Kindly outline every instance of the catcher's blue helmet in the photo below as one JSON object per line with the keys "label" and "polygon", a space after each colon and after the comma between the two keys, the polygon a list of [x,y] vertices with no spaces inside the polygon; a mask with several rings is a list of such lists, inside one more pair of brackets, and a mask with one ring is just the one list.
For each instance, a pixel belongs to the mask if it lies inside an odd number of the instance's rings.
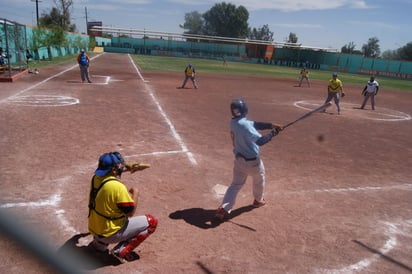
{"label": "catcher's blue helmet", "polygon": [[[99,176],[104,176],[107,174],[115,167],[120,163],[124,163],[124,160],[122,156],[119,152],[109,152],[111,153],[106,153],[102,154],[99,158],[98,168],[96,169],[95,174]],[[122,172],[118,170],[119,176]]]}
{"label": "catcher's blue helmet", "polygon": [[237,118],[246,116],[248,112],[248,108],[245,101],[243,99],[237,98],[239,99],[235,99],[231,102],[230,107],[232,115],[232,117]]}

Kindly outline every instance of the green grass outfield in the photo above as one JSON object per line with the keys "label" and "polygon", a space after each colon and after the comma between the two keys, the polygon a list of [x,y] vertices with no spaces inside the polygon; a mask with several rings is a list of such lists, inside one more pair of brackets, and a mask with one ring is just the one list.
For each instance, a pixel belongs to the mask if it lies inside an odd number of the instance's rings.
{"label": "green grass outfield", "polygon": [[[256,75],[273,77],[278,78],[286,78],[295,79],[298,81],[300,69],[288,67],[263,64],[255,64],[236,62],[229,62],[224,66],[222,60],[197,59],[170,57],[139,55],[131,55],[136,63],[144,70],[149,70],[172,71],[183,72],[188,63],[193,64],[199,73],[238,74]],[[412,92],[412,81],[388,78],[376,78],[382,89],[386,88]],[[361,89],[369,79],[370,76],[339,72],[339,77],[344,83],[359,84]],[[309,70],[311,79],[328,81],[331,77],[331,71]]]}
{"label": "green grass outfield", "polygon": [[[296,68],[287,67],[263,64],[255,64],[236,62],[229,62],[224,66],[222,60],[193,59],[187,58],[168,57],[141,55],[131,55],[136,63],[144,70],[153,70],[168,71],[183,72],[188,63],[192,63],[199,73],[240,74],[266,76],[278,78],[289,78],[298,80],[300,69]],[[388,78],[376,78],[383,90],[385,88],[412,92],[412,81]],[[32,61],[28,64],[30,68],[40,68],[48,65],[71,62],[76,63],[77,54],[72,54],[60,57],[55,57],[51,60],[37,61]],[[370,78],[365,75],[360,75],[340,72],[339,77],[344,83],[359,84],[361,89]],[[326,81],[330,79],[332,72],[328,71],[314,70],[309,70],[311,79],[321,80]],[[91,57],[96,54],[90,53]]]}

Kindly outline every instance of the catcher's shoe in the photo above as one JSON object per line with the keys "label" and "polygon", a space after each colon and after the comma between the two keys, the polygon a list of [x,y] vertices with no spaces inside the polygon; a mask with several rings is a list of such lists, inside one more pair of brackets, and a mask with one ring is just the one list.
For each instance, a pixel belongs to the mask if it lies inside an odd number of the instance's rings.
{"label": "catcher's shoe", "polygon": [[97,251],[100,252],[107,252],[108,250],[108,244],[106,244],[97,240],[98,239],[95,239],[88,245],[92,247]]}
{"label": "catcher's shoe", "polygon": [[139,259],[140,258],[138,254],[134,252],[133,251],[128,253],[123,256],[120,255],[118,250],[114,249],[112,249],[110,253],[122,263],[124,263],[134,261]]}
{"label": "catcher's shoe", "polygon": [[259,202],[255,200],[254,199],[253,206],[257,208],[264,206],[266,203],[266,202],[264,199],[260,202]]}
{"label": "catcher's shoe", "polygon": [[222,208],[220,206],[216,211],[214,217],[217,220],[221,221],[228,217],[228,213]]}

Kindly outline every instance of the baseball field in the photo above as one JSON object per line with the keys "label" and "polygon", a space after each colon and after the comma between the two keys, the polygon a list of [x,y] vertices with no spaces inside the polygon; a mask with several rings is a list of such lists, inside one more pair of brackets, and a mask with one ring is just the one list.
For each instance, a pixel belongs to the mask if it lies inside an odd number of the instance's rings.
{"label": "baseball field", "polygon": [[[8,227],[27,240],[20,244],[3,231],[0,238],[0,273],[57,273],[56,269],[39,257],[65,258],[70,262],[68,273],[263,273],[412,273],[412,117],[412,92],[385,86],[386,79],[377,79],[381,84],[374,111],[367,105],[365,110],[358,109],[363,99],[361,92],[368,78],[352,81],[350,76],[341,76],[346,96],[341,101],[341,115],[337,115],[336,106],[332,105],[325,113],[317,113],[287,128],[261,149],[266,171],[265,207],[253,208],[251,181],[240,192],[230,219],[222,223],[213,222],[213,216],[232,177],[233,158],[229,129],[231,99],[242,97],[249,104],[249,119],[285,125],[321,105],[326,97],[328,72],[311,72],[311,87],[296,87],[299,69],[293,79],[289,75],[259,73],[251,67],[242,73],[234,73],[235,65],[230,63],[222,69],[214,70],[190,60],[196,66],[199,89],[193,89],[189,80],[185,89],[178,89],[184,78],[183,70],[188,60],[181,59],[181,71],[173,71],[165,58],[163,71],[158,69],[159,60],[124,54],[104,53],[93,56],[90,70],[93,83],[82,83],[75,60],[42,67],[39,74],[28,74],[11,83],[1,83],[0,102],[1,150],[0,183],[1,189],[0,208],[2,228]],[[90,181],[102,152],[119,151],[127,160],[150,163],[151,168],[132,174],[125,173],[121,179],[127,186],[139,188],[138,215],[149,213],[160,219],[156,232],[137,248],[138,260],[123,265],[107,254],[97,253],[87,246],[91,238],[87,233],[88,198]]]}

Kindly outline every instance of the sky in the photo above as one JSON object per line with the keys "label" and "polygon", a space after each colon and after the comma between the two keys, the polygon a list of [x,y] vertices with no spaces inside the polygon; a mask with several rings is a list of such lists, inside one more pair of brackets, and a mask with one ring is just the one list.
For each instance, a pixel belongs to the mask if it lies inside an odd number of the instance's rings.
{"label": "sky", "polygon": [[[362,46],[368,42],[369,38],[378,37],[381,51],[397,49],[412,41],[412,20],[410,14],[412,10],[412,0],[245,0],[214,1],[208,0],[73,0],[72,23],[76,24],[79,32],[86,32],[86,21],[102,21],[103,26],[180,33],[184,31],[178,25],[184,22],[185,14],[195,11],[203,13],[209,10],[217,3],[225,2],[238,6],[243,5],[249,12],[249,18],[248,23],[251,28],[258,28],[267,25],[274,34],[274,42],[284,42],[291,32],[297,35],[299,45],[340,50],[343,46],[353,42],[356,50],[361,50]],[[56,0],[2,0],[2,5],[0,18],[5,19],[23,24],[36,25],[36,1],[39,8],[39,14],[49,13]]]}

